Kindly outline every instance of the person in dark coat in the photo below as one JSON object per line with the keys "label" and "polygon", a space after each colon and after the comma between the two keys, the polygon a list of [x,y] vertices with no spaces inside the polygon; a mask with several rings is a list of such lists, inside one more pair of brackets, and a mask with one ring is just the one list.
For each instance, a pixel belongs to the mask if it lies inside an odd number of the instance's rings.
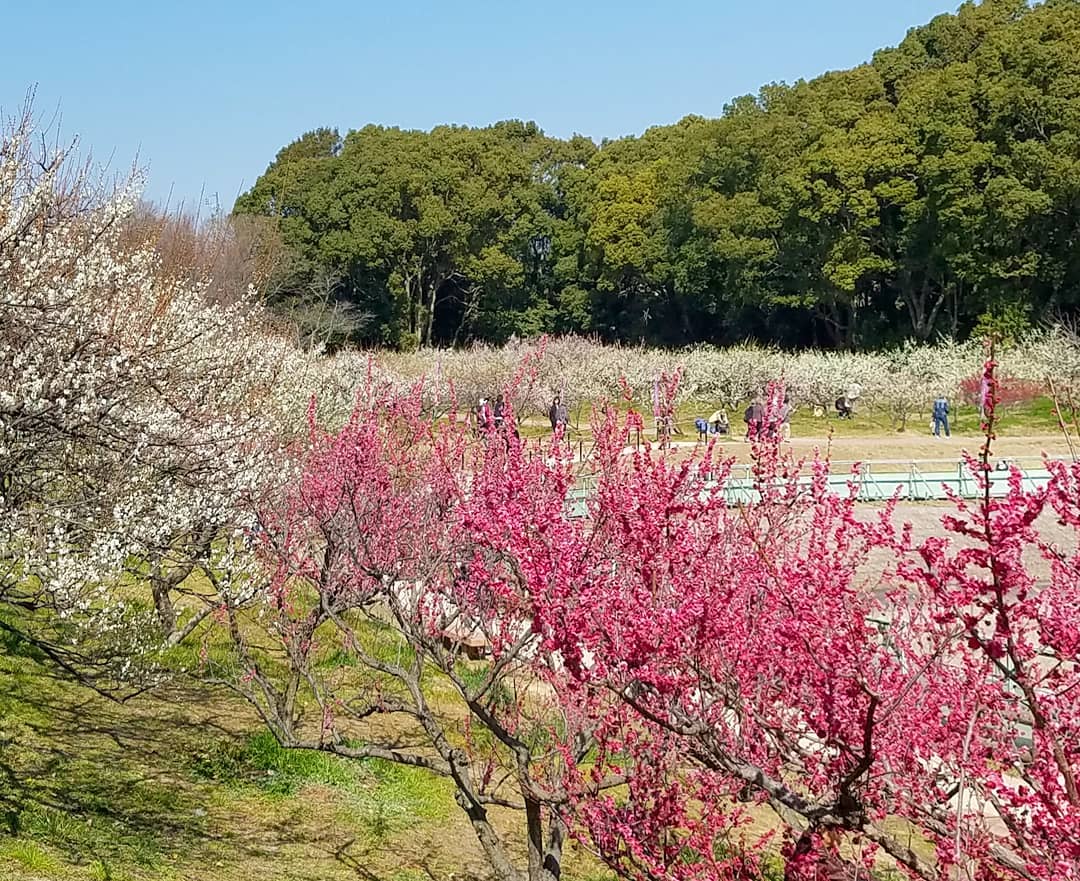
{"label": "person in dark coat", "polygon": [[747,426],[747,439],[756,439],[762,436],[764,430],[765,414],[765,408],[762,399],[758,395],[744,413],[744,421]]}
{"label": "person in dark coat", "polygon": [[949,403],[946,397],[942,396],[933,401],[932,416],[933,435],[939,438],[943,428],[946,437],[950,437],[949,415],[950,411]]}
{"label": "person in dark coat", "polygon": [[568,416],[567,409],[563,403],[560,396],[556,395],[549,409],[549,419],[553,433],[557,432],[561,425],[564,432],[568,422]]}

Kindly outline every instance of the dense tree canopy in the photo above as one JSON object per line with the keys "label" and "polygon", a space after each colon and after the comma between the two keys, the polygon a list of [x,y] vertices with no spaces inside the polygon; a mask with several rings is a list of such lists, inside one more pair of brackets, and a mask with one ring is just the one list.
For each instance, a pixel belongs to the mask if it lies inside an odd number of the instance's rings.
{"label": "dense tree canopy", "polygon": [[752,337],[788,345],[871,346],[944,334],[963,336],[986,314],[1019,313],[1030,318],[1075,313],[1080,301],[1080,4],[1076,0],[982,0],[912,30],[898,47],[879,51],[868,64],[789,85],[776,83],[730,103],[720,119],[692,118],[598,146],[582,136],[560,141],[530,123],[505,121],[484,129],[444,126],[425,132],[368,126],[341,137],[329,128],[310,132],[283,149],[234,211],[276,218],[294,256],[274,295],[285,305],[305,300],[315,283],[352,311],[338,338],[408,347],[571,331],[652,343],[725,342]]}

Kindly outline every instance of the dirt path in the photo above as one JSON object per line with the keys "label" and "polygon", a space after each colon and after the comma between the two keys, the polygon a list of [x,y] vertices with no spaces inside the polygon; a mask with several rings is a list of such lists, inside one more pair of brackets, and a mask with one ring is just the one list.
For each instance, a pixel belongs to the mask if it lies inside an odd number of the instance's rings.
{"label": "dirt path", "polygon": [[[926,435],[900,434],[889,436],[827,438],[827,436],[805,437],[793,437],[790,448],[799,456],[811,456],[815,450],[827,451],[834,463],[845,463],[871,461],[905,463],[915,460],[959,461],[965,452],[977,454],[983,442],[981,435],[954,436],[950,438],[936,438]],[[1046,456],[1070,456],[1068,444],[1061,435],[1003,436],[995,440],[992,449],[994,456],[1022,460],[1038,460]],[[740,437],[718,443],[718,453],[723,457],[732,456],[741,462],[750,460],[750,445]],[[677,449],[689,451],[699,447],[694,440],[676,442]]]}

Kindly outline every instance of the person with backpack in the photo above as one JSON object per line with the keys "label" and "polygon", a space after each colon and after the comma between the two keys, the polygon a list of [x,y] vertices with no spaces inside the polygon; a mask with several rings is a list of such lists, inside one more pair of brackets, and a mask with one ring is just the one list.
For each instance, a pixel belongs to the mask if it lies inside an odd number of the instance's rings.
{"label": "person with backpack", "polygon": [[695,420],[695,428],[697,432],[699,443],[710,435],[710,427],[708,422],[702,417],[697,417]]}
{"label": "person with backpack", "polygon": [[933,403],[932,415],[933,435],[939,438],[943,428],[946,438],[951,437],[948,418],[950,410],[949,403],[945,396],[940,396]]}

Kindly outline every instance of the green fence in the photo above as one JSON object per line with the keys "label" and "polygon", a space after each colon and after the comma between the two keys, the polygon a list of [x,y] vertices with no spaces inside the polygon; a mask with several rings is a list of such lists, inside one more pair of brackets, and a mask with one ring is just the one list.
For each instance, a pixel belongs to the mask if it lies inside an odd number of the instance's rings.
{"label": "green fence", "polygon": [[[976,477],[966,462],[951,460],[880,460],[871,462],[853,463],[833,462],[828,480],[828,490],[847,499],[853,488],[861,502],[882,502],[896,497],[903,501],[927,502],[947,500],[951,494],[971,500],[981,495]],[[993,498],[1006,495],[1012,467],[1019,469],[1025,490],[1034,490],[1046,485],[1050,476],[1043,458],[1005,459],[990,463],[994,469],[990,473],[990,491]],[[747,504],[757,498],[751,465],[735,465],[722,490],[729,505]],[[587,516],[587,501],[594,491],[593,482],[587,478],[571,491],[569,505],[574,516]],[[800,478],[800,485],[809,486],[813,478],[808,474]],[[708,482],[707,488],[715,488],[716,482]]]}

